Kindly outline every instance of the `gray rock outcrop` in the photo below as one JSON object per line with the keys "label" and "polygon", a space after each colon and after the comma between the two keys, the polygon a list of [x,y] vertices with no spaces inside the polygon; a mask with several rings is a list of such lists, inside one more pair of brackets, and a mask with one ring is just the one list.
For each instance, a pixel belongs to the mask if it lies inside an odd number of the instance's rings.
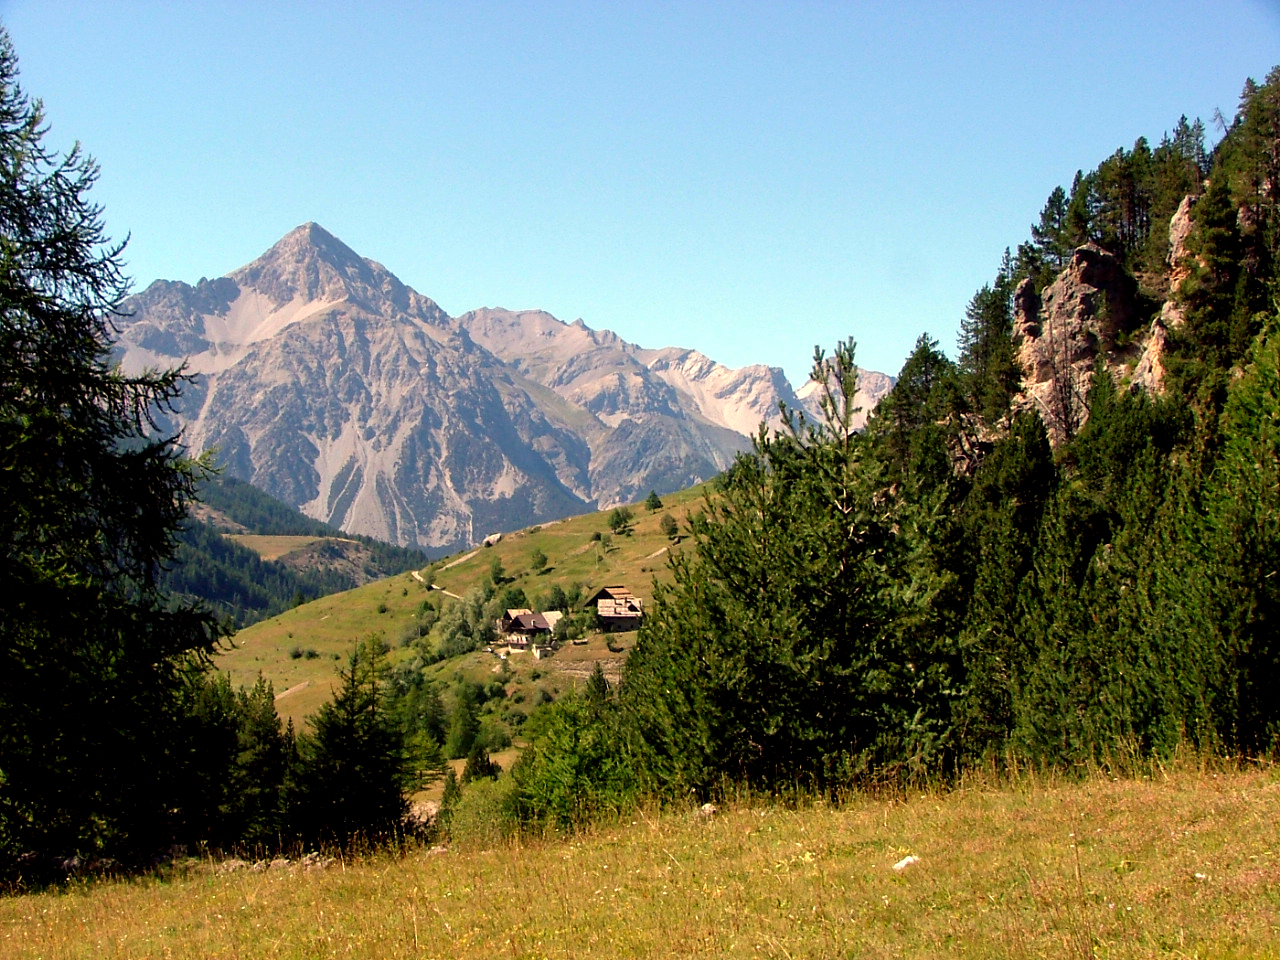
{"label": "gray rock outcrop", "polygon": [[1023,390],[1018,404],[1035,408],[1044,420],[1051,442],[1055,445],[1075,435],[1088,419],[1087,399],[1097,361],[1102,358],[1107,368],[1118,376],[1137,361],[1142,349],[1132,338],[1139,323],[1135,283],[1116,256],[1091,243],[1077,249],[1061,275],[1037,297],[1029,281],[1024,281],[1015,294],[1014,343],[1024,374]]}

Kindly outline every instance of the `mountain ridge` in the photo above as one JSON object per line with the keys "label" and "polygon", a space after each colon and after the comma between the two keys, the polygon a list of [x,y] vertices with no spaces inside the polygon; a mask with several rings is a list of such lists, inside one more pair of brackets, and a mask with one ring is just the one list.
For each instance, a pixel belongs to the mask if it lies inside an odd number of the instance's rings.
{"label": "mountain ridge", "polygon": [[258,258],[220,278],[189,284],[159,279],[124,304],[117,350],[125,370],[182,363],[198,378],[182,397],[173,422],[192,451],[215,449],[231,475],[253,483],[303,513],[351,532],[434,550],[466,546],[493,532],[641,499],[651,488],[665,493],[704,481],[728,466],[762,421],[778,426],[778,404],[803,405],[779,369],[758,365],[730,370],[700,352],[681,348],[642,349],[609,330],[595,330],[580,319],[569,325],[542,311],[481,308],[454,318],[375,261],[364,258],[317,224],[310,221],[289,232]]}

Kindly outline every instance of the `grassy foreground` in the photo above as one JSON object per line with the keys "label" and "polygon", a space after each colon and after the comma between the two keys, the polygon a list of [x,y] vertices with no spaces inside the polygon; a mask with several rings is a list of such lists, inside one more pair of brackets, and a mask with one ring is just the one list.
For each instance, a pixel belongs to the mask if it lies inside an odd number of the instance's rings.
{"label": "grassy foreground", "polygon": [[[237,958],[483,958],[751,956],[774,957],[1280,957],[1280,779],[1274,770],[1229,771],[1190,766],[1149,778],[1066,783],[1030,778],[1010,786],[974,782],[952,791],[793,809],[757,801],[729,804],[709,820],[690,812],[652,813],[569,840],[373,857],[310,872],[297,864],[227,873],[205,862],[169,879],[91,883],[58,892],[0,898],[0,956],[8,958],[216,957]],[[921,859],[898,873],[890,866],[909,854]]]}

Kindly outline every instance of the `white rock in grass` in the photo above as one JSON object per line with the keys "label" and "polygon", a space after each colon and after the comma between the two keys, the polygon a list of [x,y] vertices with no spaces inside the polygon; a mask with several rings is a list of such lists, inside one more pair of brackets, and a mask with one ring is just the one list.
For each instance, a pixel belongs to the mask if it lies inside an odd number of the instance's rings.
{"label": "white rock in grass", "polygon": [[892,865],[891,869],[898,872],[904,871],[909,867],[920,862],[920,858],[914,855],[910,855]]}

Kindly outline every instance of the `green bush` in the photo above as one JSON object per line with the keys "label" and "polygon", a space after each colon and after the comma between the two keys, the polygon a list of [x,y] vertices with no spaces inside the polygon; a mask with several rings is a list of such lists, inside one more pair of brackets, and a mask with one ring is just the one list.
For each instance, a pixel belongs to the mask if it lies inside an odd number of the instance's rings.
{"label": "green bush", "polygon": [[509,776],[498,780],[484,779],[470,782],[462,791],[459,799],[449,812],[447,830],[451,842],[458,846],[475,848],[490,847],[508,842],[517,833],[518,823],[514,810],[513,784]]}
{"label": "green bush", "polygon": [[605,682],[582,695],[570,695],[539,713],[536,723],[530,722],[532,743],[515,763],[509,779],[517,786],[512,798],[521,823],[567,830],[634,805],[639,790],[637,772],[632,768],[628,751],[620,748],[624,742],[619,733],[615,703]]}

